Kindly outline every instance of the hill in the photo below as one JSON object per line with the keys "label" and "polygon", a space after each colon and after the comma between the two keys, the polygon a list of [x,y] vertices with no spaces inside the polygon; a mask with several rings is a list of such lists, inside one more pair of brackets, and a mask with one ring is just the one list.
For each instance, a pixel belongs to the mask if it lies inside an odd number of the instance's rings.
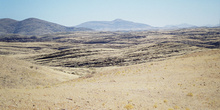
{"label": "hill", "polygon": [[17,21],[12,19],[6,18],[4,19],[0,19],[0,34],[3,33],[13,33],[14,29],[14,25]]}
{"label": "hill", "polygon": [[155,28],[151,26],[146,24],[138,23],[133,22],[120,19],[116,19],[112,21],[92,21],[86,22],[76,26],[77,27],[83,27],[90,28],[95,30],[108,31],[122,31],[137,30],[144,30],[155,29]]}
{"label": "hill", "polygon": [[80,31],[87,31],[92,29],[82,28],[70,27],[66,27],[61,25],[50,22],[35,18],[30,18],[20,21],[18,21],[6,18],[7,19],[0,19],[0,33],[3,34],[11,33],[14,34],[33,35],[38,35],[49,34],[59,32],[63,32]]}
{"label": "hill", "polygon": [[0,84],[0,88],[30,88],[34,87],[39,86],[45,87],[49,85],[59,83],[68,80],[73,79],[78,77],[79,76],[69,75],[62,72],[53,70],[46,67],[38,66],[25,61],[19,60],[12,57],[0,56],[0,63],[1,61],[0,68],[1,72],[0,77],[1,79]]}

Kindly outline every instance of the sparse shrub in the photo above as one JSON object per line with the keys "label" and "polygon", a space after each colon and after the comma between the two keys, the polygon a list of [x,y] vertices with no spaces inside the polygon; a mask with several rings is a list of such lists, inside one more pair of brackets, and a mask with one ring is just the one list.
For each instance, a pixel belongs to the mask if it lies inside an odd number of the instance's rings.
{"label": "sparse shrub", "polygon": [[135,107],[133,105],[129,104],[125,105],[124,108],[126,108],[128,110],[133,109]]}
{"label": "sparse shrub", "polygon": [[115,75],[118,75],[122,73],[119,71],[115,73],[117,74]]}
{"label": "sparse shrub", "polygon": [[177,84],[181,87],[183,85],[180,83]]}
{"label": "sparse shrub", "polygon": [[192,97],[194,95],[191,93],[189,93],[186,95]]}
{"label": "sparse shrub", "polygon": [[167,100],[164,100],[164,103],[167,103]]}
{"label": "sparse shrub", "polygon": [[187,110],[191,110],[188,108],[184,109]]}
{"label": "sparse shrub", "polygon": [[112,80],[109,81],[111,82],[116,82],[114,79]]}
{"label": "sparse shrub", "polygon": [[89,69],[91,72],[91,74],[95,74],[96,73],[96,69],[94,68],[89,68]]}
{"label": "sparse shrub", "polygon": [[152,107],[157,108],[157,104],[153,104],[155,105]]}
{"label": "sparse shrub", "polygon": [[179,106],[175,105],[174,108],[175,109],[179,109]]}
{"label": "sparse shrub", "polygon": [[87,82],[96,82],[96,79],[89,79],[91,80],[87,80]]}
{"label": "sparse shrub", "polygon": [[[128,100],[128,103],[131,103],[132,101],[133,100]],[[127,94],[128,94],[128,93],[127,92]]]}
{"label": "sparse shrub", "polygon": [[105,106],[105,103],[102,103],[102,106]]}
{"label": "sparse shrub", "polygon": [[37,86],[36,89],[40,89],[40,86]]}
{"label": "sparse shrub", "polygon": [[90,78],[94,76],[91,74],[87,74],[82,78]]}
{"label": "sparse shrub", "polygon": [[43,88],[52,88],[50,87],[52,86],[48,85]]}

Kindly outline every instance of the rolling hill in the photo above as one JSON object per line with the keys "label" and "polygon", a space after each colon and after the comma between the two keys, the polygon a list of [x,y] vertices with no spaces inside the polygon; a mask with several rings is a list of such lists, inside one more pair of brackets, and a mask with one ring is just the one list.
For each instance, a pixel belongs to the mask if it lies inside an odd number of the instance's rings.
{"label": "rolling hill", "polygon": [[[63,33],[48,35],[27,39],[23,38],[25,42],[15,39],[0,42],[0,109],[3,110],[27,110],[31,109],[36,110],[40,109],[44,110],[100,110],[189,110],[218,110],[220,107],[220,50],[220,28],[197,28],[193,29],[184,29],[164,31],[148,31],[114,32],[85,32]],[[46,40],[34,42],[30,41],[32,39],[47,39],[52,38],[48,41]],[[21,38],[28,35],[19,35]]]}
{"label": "rolling hill", "polygon": [[156,29],[156,28],[146,24],[138,23],[133,22],[120,19],[116,19],[112,21],[91,21],[80,24],[75,27],[83,27],[90,28],[95,30],[104,31],[123,31],[138,30],[145,30]]}
{"label": "rolling hill", "polygon": [[0,34],[5,34],[10,33],[15,34],[32,35],[40,35],[53,33],[58,32],[63,32],[80,31],[87,31],[92,29],[84,28],[68,27],[57,24],[50,22],[35,18],[30,18],[20,21],[13,20],[13,19],[6,18],[4,19],[0,19]]}

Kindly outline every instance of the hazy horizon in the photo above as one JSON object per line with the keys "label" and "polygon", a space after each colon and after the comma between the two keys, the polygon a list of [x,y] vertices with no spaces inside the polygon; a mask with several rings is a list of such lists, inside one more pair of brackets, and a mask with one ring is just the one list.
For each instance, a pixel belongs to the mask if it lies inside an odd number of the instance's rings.
{"label": "hazy horizon", "polygon": [[183,0],[185,1],[177,0],[116,0],[80,0],[65,0],[61,1],[47,0],[46,1],[40,0],[35,1],[27,0],[0,0],[0,18],[9,18],[21,21],[28,18],[37,18],[48,21],[67,26],[75,26],[88,21],[111,21],[117,19],[121,19],[134,22],[147,24],[153,26],[158,27],[162,27],[168,25],[176,25],[185,23],[198,26],[213,25],[218,25],[220,21],[220,0]]}

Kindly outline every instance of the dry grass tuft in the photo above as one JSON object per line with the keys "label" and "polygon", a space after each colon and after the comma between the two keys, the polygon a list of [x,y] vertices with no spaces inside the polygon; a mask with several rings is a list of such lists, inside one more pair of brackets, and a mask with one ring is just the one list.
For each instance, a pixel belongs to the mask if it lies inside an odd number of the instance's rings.
{"label": "dry grass tuft", "polygon": [[158,107],[157,104],[153,104],[155,105],[152,107],[157,108]]}
{"label": "dry grass tuft", "polygon": [[192,97],[194,95],[191,93],[189,93],[186,95]]}
{"label": "dry grass tuft", "polygon": [[129,104],[125,105],[124,108],[126,108],[128,110],[133,109],[135,107],[133,105]]}
{"label": "dry grass tuft", "polygon": [[187,110],[191,110],[188,108],[184,109]]}
{"label": "dry grass tuft", "polygon": [[165,103],[167,103],[167,100],[162,101]]}

